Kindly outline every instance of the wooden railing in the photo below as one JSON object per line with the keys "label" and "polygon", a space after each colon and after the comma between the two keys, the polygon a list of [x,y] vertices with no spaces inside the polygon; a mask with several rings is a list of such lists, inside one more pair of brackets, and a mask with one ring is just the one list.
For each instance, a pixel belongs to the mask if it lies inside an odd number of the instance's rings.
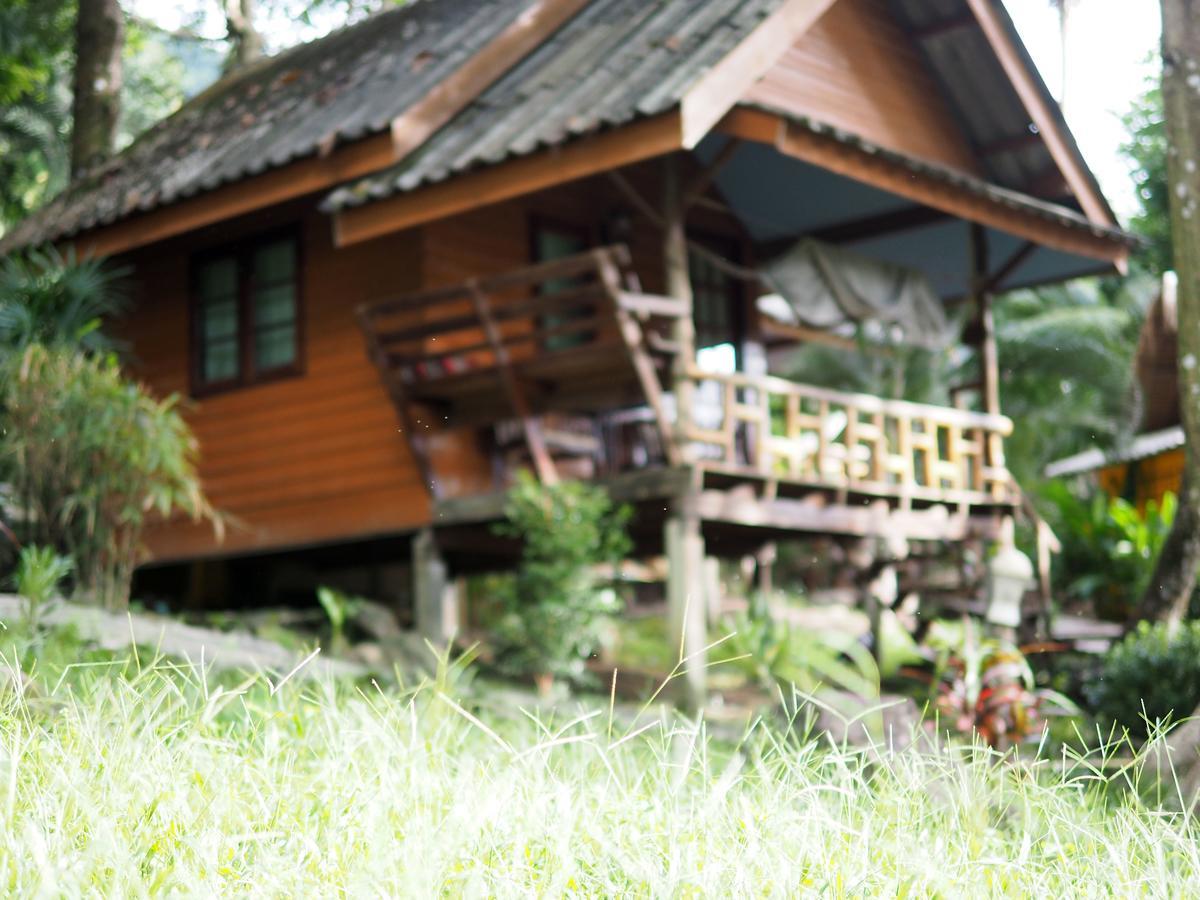
{"label": "wooden railing", "polygon": [[687,313],[687,306],[677,299],[645,293],[635,281],[627,248],[617,245],[436,289],[425,290],[361,306],[357,314],[369,351],[394,402],[401,425],[425,482],[436,497],[441,487],[428,443],[429,421],[442,427],[488,427],[512,419],[519,425],[535,471],[544,482],[558,480],[552,452],[541,418],[554,411],[598,413],[645,403],[651,410],[669,462],[678,462],[662,397],[662,381],[673,349],[664,337],[672,319]]}
{"label": "wooden railing", "polygon": [[777,377],[711,373],[690,369],[694,401],[679,429],[688,443],[684,456],[706,468],[734,473],[752,471],[762,476],[850,493],[954,504],[1010,504],[1017,499],[1003,458],[1003,438],[1011,433],[1012,421],[1000,416],[837,391],[796,383]]}

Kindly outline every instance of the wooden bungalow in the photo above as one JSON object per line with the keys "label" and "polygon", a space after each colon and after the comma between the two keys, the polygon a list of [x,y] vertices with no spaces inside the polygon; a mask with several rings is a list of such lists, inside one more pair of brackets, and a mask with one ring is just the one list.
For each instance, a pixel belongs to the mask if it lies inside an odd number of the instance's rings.
{"label": "wooden bungalow", "polygon": [[[188,394],[206,488],[232,521],[224,543],[187,522],[163,523],[150,537],[154,565],[189,562],[192,593],[267,554],[371,545],[372,560],[410,561],[417,625],[442,639],[457,623],[449,583],[457,571],[503,564],[507,550],[488,537],[514,469],[529,466],[541,479],[592,478],[636,506],[639,551],[668,554],[670,602],[691,651],[704,645],[703,557],[742,555],[778,538],[809,534],[953,541],[992,538],[1021,501],[1004,465],[1000,367],[992,334],[991,297],[1012,288],[1123,268],[1130,248],[999,0],[416,0],[222,80],[5,236],[0,252],[48,241],[118,258],[135,270],[136,308],[123,324],[133,372],[158,391]],[[940,305],[970,312],[960,340],[979,349],[980,375],[949,409],[802,385],[770,371],[769,344],[843,339],[804,320],[804,296],[789,298],[800,319],[784,322],[761,311],[761,266],[804,239],[920,274]]]}

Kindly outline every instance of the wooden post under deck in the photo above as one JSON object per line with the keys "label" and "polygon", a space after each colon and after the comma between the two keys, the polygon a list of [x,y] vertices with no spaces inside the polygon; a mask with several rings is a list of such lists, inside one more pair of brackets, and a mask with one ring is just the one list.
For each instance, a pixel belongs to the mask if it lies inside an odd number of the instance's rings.
{"label": "wooden post under deck", "polygon": [[438,549],[432,528],[424,528],[414,537],[412,545],[412,566],[415,629],[439,649],[446,646],[454,637],[458,624],[458,601],[456,584],[449,578],[446,565]]}
{"label": "wooden post under deck", "polygon": [[679,647],[683,661],[680,672],[684,687],[684,703],[694,713],[704,708],[706,697],[706,659],[704,651],[707,641],[707,610],[704,574],[704,544],[700,529],[700,518],[686,501],[673,509],[664,526],[664,544],[668,564],[667,583],[669,636],[673,646]]}

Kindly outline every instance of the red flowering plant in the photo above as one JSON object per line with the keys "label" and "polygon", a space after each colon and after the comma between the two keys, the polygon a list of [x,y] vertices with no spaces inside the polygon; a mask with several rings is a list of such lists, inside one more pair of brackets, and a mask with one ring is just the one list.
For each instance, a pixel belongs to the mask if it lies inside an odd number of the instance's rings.
{"label": "red flowering plant", "polygon": [[1078,708],[1061,693],[1037,686],[1034,674],[1024,654],[1017,646],[992,638],[979,638],[971,621],[965,621],[961,641],[945,644],[940,648],[935,676],[932,681],[932,705],[938,714],[939,726],[964,735],[975,734],[991,747],[1004,751],[1020,744],[1039,740],[1045,728],[1047,715],[1075,714]]}

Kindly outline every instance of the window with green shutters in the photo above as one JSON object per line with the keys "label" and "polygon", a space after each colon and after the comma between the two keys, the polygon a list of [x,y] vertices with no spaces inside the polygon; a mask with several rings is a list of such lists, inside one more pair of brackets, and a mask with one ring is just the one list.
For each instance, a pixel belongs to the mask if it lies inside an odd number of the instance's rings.
{"label": "window with green shutters", "polygon": [[299,249],[295,234],[275,235],[205,254],[193,266],[194,304],[193,329],[194,393],[203,393],[248,385],[300,372]]}

